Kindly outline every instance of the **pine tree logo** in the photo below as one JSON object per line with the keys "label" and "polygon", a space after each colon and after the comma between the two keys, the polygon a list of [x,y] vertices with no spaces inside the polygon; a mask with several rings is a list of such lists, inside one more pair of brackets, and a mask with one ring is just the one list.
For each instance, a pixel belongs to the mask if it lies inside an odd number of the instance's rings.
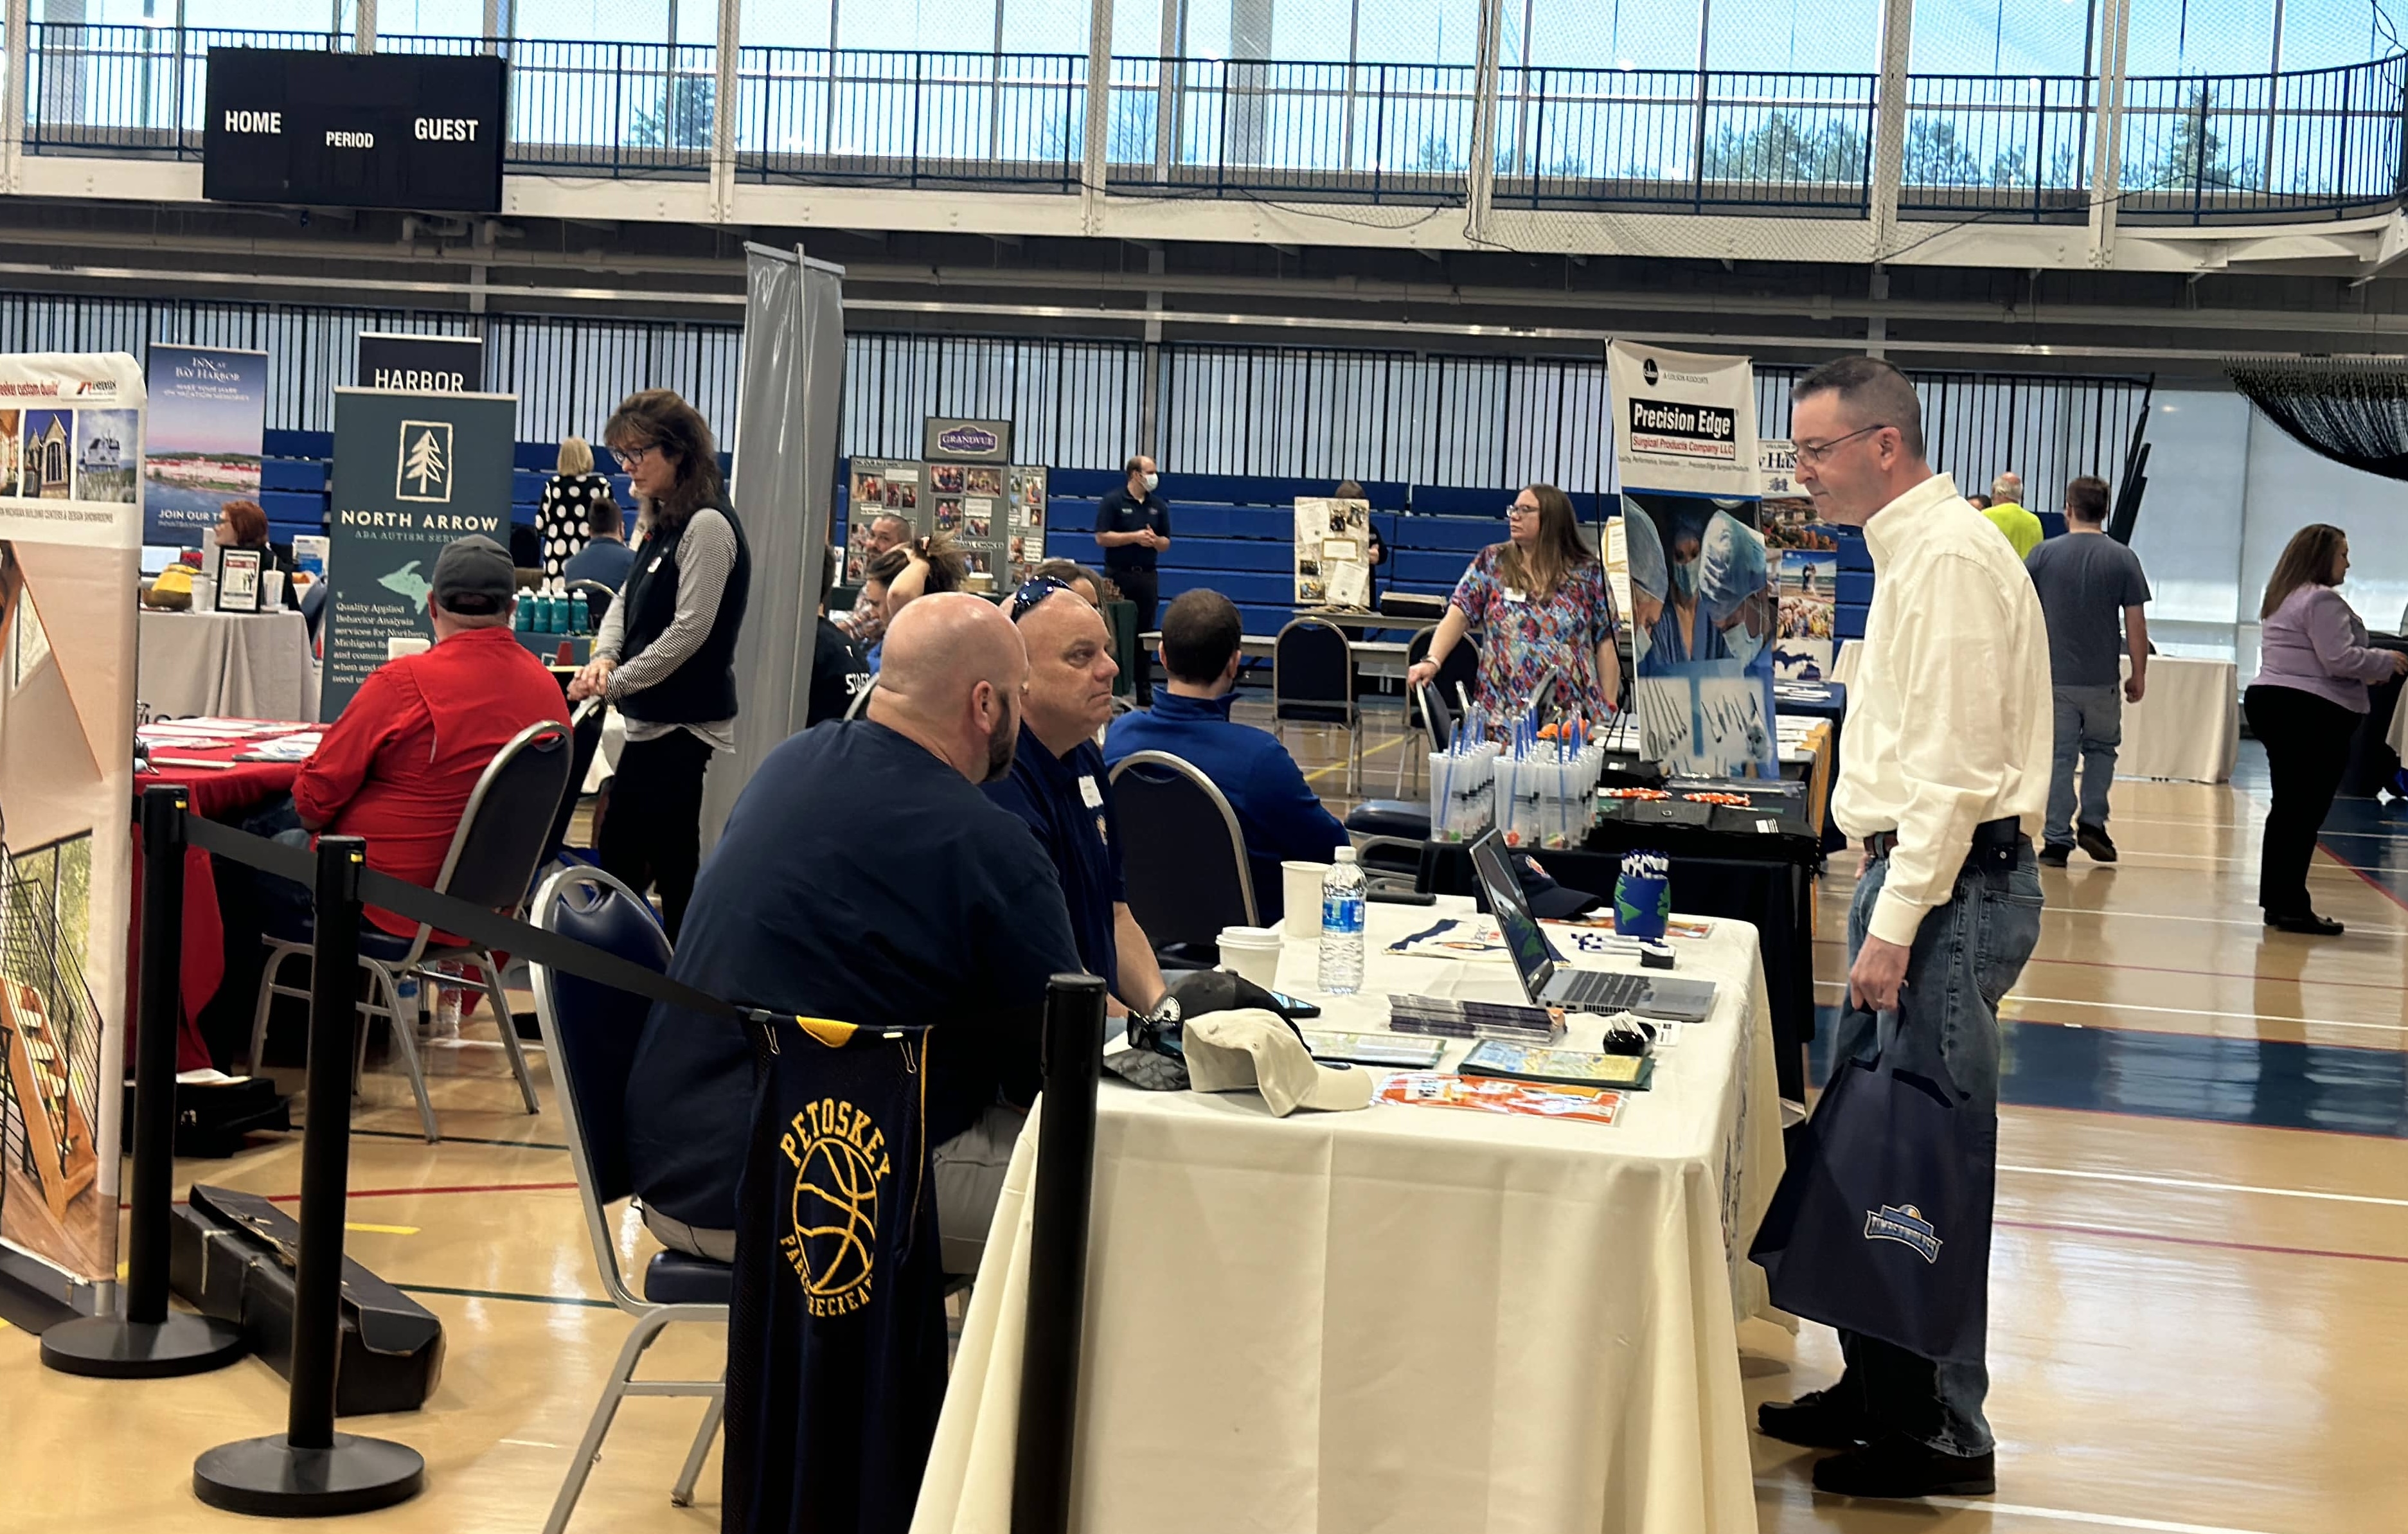
{"label": "pine tree logo", "polygon": [[450,503],[452,493],[452,424],[445,422],[405,421],[400,423],[396,497],[404,501]]}

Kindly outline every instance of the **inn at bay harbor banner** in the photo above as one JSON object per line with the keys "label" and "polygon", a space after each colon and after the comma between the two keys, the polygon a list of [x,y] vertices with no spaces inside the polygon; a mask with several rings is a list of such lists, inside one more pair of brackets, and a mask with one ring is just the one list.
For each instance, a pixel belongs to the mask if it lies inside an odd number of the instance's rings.
{"label": "inn at bay harbor banner", "polygon": [[[267,356],[265,351],[171,346],[154,341],[148,355],[148,438],[141,459],[144,542],[182,547],[207,546],[226,501],[259,499],[267,384]],[[123,449],[128,466],[136,462],[130,444]]]}

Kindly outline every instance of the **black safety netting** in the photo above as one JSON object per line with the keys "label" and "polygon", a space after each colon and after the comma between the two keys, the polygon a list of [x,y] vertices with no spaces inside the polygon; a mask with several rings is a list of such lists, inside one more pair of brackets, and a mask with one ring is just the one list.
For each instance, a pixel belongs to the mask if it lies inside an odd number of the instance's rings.
{"label": "black safety netting", "polygon": [[2233,386],[2287,435],[2320,456],[2386,478],[2408,480],[2408,358],[2240,358],[2226,361],[2225,370]]}

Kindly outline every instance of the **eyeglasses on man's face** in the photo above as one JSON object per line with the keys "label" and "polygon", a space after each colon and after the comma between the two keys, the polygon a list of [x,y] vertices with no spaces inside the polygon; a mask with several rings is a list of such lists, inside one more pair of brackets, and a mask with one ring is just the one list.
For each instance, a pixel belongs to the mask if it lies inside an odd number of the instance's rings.
{"label": "eyeglasses on man's face", "polygon": [[1794,444],[1800,464],[1818,466],[1826,462],[1836,449],[1848,442],[1887,428],[1888,423],[1875,423],[1836,438],[1818,443],[1800,441]]}

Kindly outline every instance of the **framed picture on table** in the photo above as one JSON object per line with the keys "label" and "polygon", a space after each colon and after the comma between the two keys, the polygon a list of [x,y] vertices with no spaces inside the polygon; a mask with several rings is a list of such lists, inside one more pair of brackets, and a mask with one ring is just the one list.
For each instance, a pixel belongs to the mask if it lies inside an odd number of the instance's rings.
{"label": "framed picture on table", "polygon": [[259,610],[263,552],[257,550],[227,548],[222,551],[215,610],[222,613],[254,613]]}

